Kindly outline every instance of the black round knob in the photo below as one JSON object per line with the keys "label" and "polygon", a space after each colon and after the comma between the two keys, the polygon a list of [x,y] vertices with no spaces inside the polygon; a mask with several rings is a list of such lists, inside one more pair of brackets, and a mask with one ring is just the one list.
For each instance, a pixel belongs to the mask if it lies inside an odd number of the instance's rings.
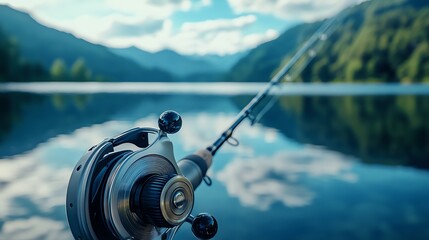
{"label": "black round knob", "polygon": [[213,238],[216,234],[217,233],[218,225],[216,220],[212,215],[205,213],[199,213],[194,219],[192,223],[192,231],[197,238],[202,239],[209,239]]}
{"label": "black round knob", "polygon": [[177,132],[181,129],[182,125],[182,119],[181,117],[177,112],[169,110],[162,113],[159,118],[158,123],[160,129],[164,132],[169,134],[173,134]]}

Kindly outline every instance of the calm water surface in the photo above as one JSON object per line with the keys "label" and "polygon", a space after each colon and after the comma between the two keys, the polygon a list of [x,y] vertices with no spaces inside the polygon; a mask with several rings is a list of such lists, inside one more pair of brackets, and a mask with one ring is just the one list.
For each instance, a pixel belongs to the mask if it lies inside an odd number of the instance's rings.
{"label": "calm water surface", "polygon": [[[213,180],[212,187],[202,186],[196,191],[196,201],[193,213],[208,212],[214,215],[219,223],[218,239],[429,239],[429,173],[424,162],[429,159],[425,149],[427,145],[427,95],[420,96],[357,98],[338,97],[308,98],[284,97],[262,122],[251,127],[248,123],[242,124],[236,135],[241,144],[237,147],[226,146],[219,152],[209,173]],[[239,110],[238,104],[247,100],[230,96],[171,94],[58,94],[0,93],[2,109],[0,139],[0,239],[72,239],[65,213],[65,194],[72,168],[88,147],[135,126],[156,126],[158,115],[164,110],[173,109],[181,113],[184,123],[181,132],[170,136],[174,144],[177,159],[211,143],[232,121]],[[350,102],[355,103],[357,115],[394,132],[401,132],[401,127],[391,128],[396,122],[410,134],[407,144],[418,146],[421,151],[395,147],[397,140],[395,135],[384,136],[384,145],[367,139],[376,139],[374,135],[355,137],[367,129],[357,123],[353,123],[359,130],[348,127],[352,119],[337,113],[350,111]],[[372,106],[382,105],[390,114],[379,111],[376,120],[366,111],[368,102]],[[175,239],[193,239],[189,226],[184,225]],[[402,106],[405,101],[404,111],[392,105]],[[331,139],[341,139],[341,146]],[[376,144],[379,151],[371,149],[372,144]],[[345,101],[345,106],[333,104]],[[336,123],[330,126],[326,119]],[[346,135],[335,135],[347,131]],[[380,130],[381,135],[387,134]]]}

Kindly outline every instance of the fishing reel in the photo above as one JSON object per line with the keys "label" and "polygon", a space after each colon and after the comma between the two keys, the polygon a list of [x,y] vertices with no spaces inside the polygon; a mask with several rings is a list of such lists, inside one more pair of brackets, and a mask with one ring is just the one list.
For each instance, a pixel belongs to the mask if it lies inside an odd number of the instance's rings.
{"label": "fishing reel", "polygon": [[204,149],[186,157],[176,163],[173,152],[173,145],[167,135],[177,133],[182,125],[182,120],[179,114],[173,111],[165,111],[158,120],[159,129],[151,128],[135,128],[125,132],[116,137],[107,139],[89,149],[76,165],[69,182],[67,193],[67,217],[74,239],[173,239],[176,232],[184,222],[192,223],[192,231],[197,238],[208,239],[213,238],[217,231],[217,223],[214,217],[205,213],[195,216],[190,215],[194,205],[194,191],[201,183],[212,162],[212,155],[208,150]]}

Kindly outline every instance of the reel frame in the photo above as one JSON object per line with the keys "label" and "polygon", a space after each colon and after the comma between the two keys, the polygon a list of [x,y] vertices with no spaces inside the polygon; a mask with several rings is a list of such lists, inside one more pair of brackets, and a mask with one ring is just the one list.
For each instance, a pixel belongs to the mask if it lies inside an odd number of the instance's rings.
{"label": "reel frame", "polygon": [[158,120],[160,130],[153,128],[135,128],[127,131],[114,138],[109,138],[90,148],[87,152],[78,162],[72,173],[67,190],[66,209],[68,222],[75,239],[135,239],[150,240],[159,237],[164,240],[169,240],[173,239],[177,231],[184,222],[192,223],[192,231],[198,239],[211,239],[217,232],[217,220],[208,213],[200,213],[195,217],[191,215],[194,204],[194,191],[206,177],[206,173],[212,162],[212,156],[207,149],[202,149],[182,159],[176,163],[173,150],[173,145],[167,135],[178,132],[182,125],[182,120],[179,114],[173,111],[165,111]]}
{"label": "reel frame", "polygon": [[[134,200],[137,196],[133,195],[138,184],[142,185],[149,176],[162,175],[182,176],[178,184],[182,184],[181,190],[187,186],[186,196],[187,206],[179,218],[173,214],[173,220],[169,221],[173,227],[184,222],[192,210],[194,201],[192,184],[183,176],[175,160],[173,152],[173,145],[165,133],[153,128],[134,128],[114,138],[106,139],[92,148],[79,160],[71,176],[67,193],[67,218],[74,237],[80,239],[152,239],[163,234],[163,228],[154,226],[149,218],[143,219],[143,209],[136,207]],[[141,149],[135,150],[121,150],[122,145],[131,143]],[[156,135],[153,143],[149,143],[148,134]],[[164,194],[163,198],[170,196]],[[162,210],[162,216],[166,215]]]}

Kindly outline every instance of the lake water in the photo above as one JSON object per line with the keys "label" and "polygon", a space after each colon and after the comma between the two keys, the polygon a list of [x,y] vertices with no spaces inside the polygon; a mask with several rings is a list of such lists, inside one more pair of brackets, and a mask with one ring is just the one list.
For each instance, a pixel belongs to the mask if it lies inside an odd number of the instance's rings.
{"label": "lake water", "polygon": [[[203,185],[196,191],[194,213],[209,212],[217,218],[219,224],[218,239],[429,239],[429,136],[429,86],[401,86],[397,85],[361,86],[352,91],[353,86],[343,85],[342,87],[314,86],[291,92],[280,92],[277,103],[258,124],[251,126],[246,121],[237,131],[235,137],[241,142],[238,147],[226,146],[219,151],[208,175],[214,180],[211,187]],[[65,195],[71,171],[84,152],[94,144],[136,126],[156,126],[158,115],[169,108],[182,114],[183,126],[181,132],[169,136],[173,142],[176,159],[208,145],[231,123],[242,106],[260,86],[242,85],[233,91],[223,94],[222,87],[218,85],[219,91],[167,91],[138,91],[135,86],[128,86],[128,90],[107,91],[74,85],[74,89],[54,87],[48,91],[44,88],[25,85],[9,90],[3,85],[0,92],[1,114],[0,145],[0,239],[72,239],[65,213]],[[176,239],[193,239],[189,226],[185,224],[178,233]],[[368,96],[367,89],[372,89],[374,96]]]}

